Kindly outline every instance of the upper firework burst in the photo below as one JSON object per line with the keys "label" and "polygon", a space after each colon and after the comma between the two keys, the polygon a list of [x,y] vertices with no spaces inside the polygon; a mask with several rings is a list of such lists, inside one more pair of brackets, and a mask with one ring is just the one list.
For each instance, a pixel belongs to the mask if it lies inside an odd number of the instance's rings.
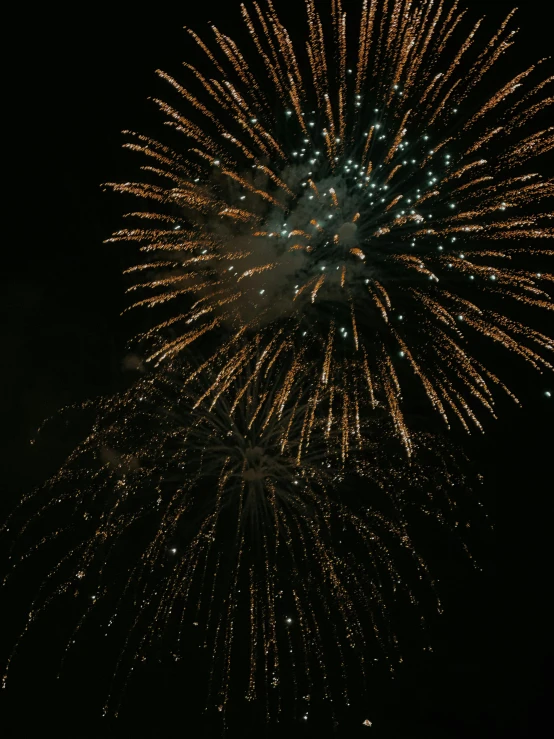
{"label": "upper firework burst", "polygon": [[540,62],[497,85],[490,71],[513,43],[512,11],[492,38],[480,34],[481,21],[464,27],[457,3],[399,0],[365,0],[352,24],[337,0],[332,0],[329,17],[321,17],[313,0],[306,0],[306,38],[294,43],[269,0],[266,7],[240,5],[249,38],[242,47],[214,26],[212,47],[190,30],[203,58],[201,69],[186,63],[183,83],[162,72],[177,102],[155,101],[179,136],[173,148],[135,133],[127,147],[148,156],[145,181],[113,185],[115,189],[147,199],[156,207],[133,215],[136,224],[113,235],[112,241],[135,241],[148,259],[129,270],[140,278],[131,289],[142,293],[135,306],[172,308],[144,336],[151,341],[150,358],[159,362],[219,328],[229,340],[244,332],[276,353],[296,344],[313,363],[315,403],[324,388],[330,400],[329,418],[339,418],[347,437],[363,402],[387,406],[408,452],[412,446],[402,411],[402,392],[415,374],[429,400],[448,425],[454,417],[467,429],[481,426],[479,410],[494,412],[493,385],[502,385],[479,350],[486,339],[539,368],[553,368],[547,354],[554,349],[550,337],[530,327],[521,313],[531,308],[553,309],[554,303],[546,287],[554,278],[541,266],[554,252],[539,245],[552,237],[551,213],[544,201],[554,195],[554,182],[535,171],[537,159],[553,147],[553,128],[539,125],[552,97],[543,97],[554,76],[544,76]]}

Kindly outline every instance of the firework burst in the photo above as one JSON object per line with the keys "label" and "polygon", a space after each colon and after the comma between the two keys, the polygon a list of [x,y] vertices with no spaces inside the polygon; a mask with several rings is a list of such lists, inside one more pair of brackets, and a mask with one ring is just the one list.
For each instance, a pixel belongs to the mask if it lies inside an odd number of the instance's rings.
{"label": "firework burst", "polygon": [[[32,513],[23,525],[8,524],[15,531],[14,564],[57,549],[63,553],[50,569],[30,609],[23,637],[45,610],[64,597],[82,604],[82,615],[67,643],[67,657],[90,628],[122,634],[123,643],[115,668],[113,689],[105,710],[114,709],[135,668],[162,655],[174,661],[185,659],[192,643],[205,649],[211,673],[208,706],[225,714],[231,696],[261,701],[267,716],[278,714],[285,699],[297,704],[313,692],[336,703],[349,700],[349,684],[365,678],[368,649],[394,662],[400,657],[391,610],[395,603],[418,605],[410,581],[433,583],[408,531],[408,511],[413,505],[441,524],[459,518],[451,494],[458,472],[446,462],[445,448],[435,440],[419,435],[415,440],[417,464],[407,462],[386,418],[372,420],[372,432],[363,433],[365,455],[355,462],[360,477],[353,483],[330,452],[326,414],[313,417],[309,386],[300,370],[285,398],[278,361],[260,371],[260,355],[223,387],[220,373],[228,370],[229,358],[220,357],[220,366],[194,368],[174,362],[144,378],[124,394],[96,403],[96,419],[91,432],[50,482],[22,502]],[[328,670],[329,660],[341,667],[338,677]]]}
{"label": "firework burst", "polygon": [[543,60],[487,92],[495,67],[513,44],[512,11],[491,39],[483,35],[480,21],[466,27],[457,3],[364,0],[360,14],[347,18],[339,0],[332,1],[329,15],[319,13],[313,0],[306,0],[306,38],[297,42],[280,21],[272,3],[241,5],[246,34],[244,48],[213,25],[211,43],[188,31],[203,60],[197,67],[185,62],[184,82],[159,72],[172,89],[171,101],[155,100],[177,137],[173,147],[131,132],[127,147],[148,157],[145,181],[112,185],[116,190],[146,199],[155,207],[130,214],[135,225],[115,233],[111,241],[136,243],[147,260],[127,270],[139,279],[130,290],[142,292],[135,304],[166,312],[145,335],[151,361],[162,362],[214,333],[232,340],[241,334],[280,352],[280,340],[304,347],[313,371],[313,396],[329,391],[338,407],[329,411],[351,434],[354,408],[363,405],[387,407],[407,451],[411,453],[411,435],[404,418],[408,399],[423,393],[448,427],[453,418],[467,430],[482,429],[482,410],[494,415],[494,389],[501,388],[518,401],[488,366],[494,350],[481,351],[486,342],[523,359],[538,371],[551,368],[552,339],[514,315],[535,309],[550,311],[554,305],[548,287],[554,278],[542,266],[554,252],[540,244],[552,238],[552,213],[541,204],[553,197],[554,183],[536,171],[540,158],[553,147],[553,128],[539,124],[553,97],[544,95],[554,78],[543,73]]}

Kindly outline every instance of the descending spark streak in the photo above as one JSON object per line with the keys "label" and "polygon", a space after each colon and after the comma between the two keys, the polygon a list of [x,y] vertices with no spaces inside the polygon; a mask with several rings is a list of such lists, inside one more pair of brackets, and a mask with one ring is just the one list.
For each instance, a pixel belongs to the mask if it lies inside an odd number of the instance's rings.
{"label": "descending spark streak", "polygon": [[[244,48],[213,26],[213,43],[189,31],[205,56],[209,74],[186,64],[187,84],[159,72],[180,98],[183,107],[155,101],[178,135],[172,147],[134,133],[129,148],[147,157],[153,166],[144,168],[150,179],[113,185],[116,190],[145,199],[159,208],[132,215],[141,225],[116,232],[111,242],[131,241],[148,254],[148,263],[131,269],[145,276],[132,289],[149,293],[132,305],[166,310],[166,318],[143,334],[152,362],[173,358],[193,341],[206,342],[214,331],[247,335],[254,344],[269,346],[275,331],[285,329],[292,344],[305,348],[303,370],[313,367],[312,401],[326,384],[372,408],[379,402],[397,420],[412,397],[408,372],[420,382],[430,403],[449,425],[453,418],[474,418],[481,407],[494,415],[494,401],[480,402],[498,383],[484,373],[480,393],[475,393],[472,372],[485,337],[535,367],[549,368],[553,340],[530,346],[532,329],[521,331],[514,310],[552,309],[551,274],[542,264],[553,250],[527,247],[534,239],[552,240],[553,181],[540,175],[541,158],[554,146],[554,129],[540,124],[554,99],[548,92],[554,75],[542,75],[543,59],[485,93],[483,82],[514,42],[511,11],[491,38],[484,33],[482,19],[468,22],[456,3],[362,0],[358,19],[333,0],[329,25],[313,0],[306,0],[307,26],[306,62],[271,2],[240,6],[247,30]],[[341,412],[333,417],[348,438],[350,414]],[[410,448],[410,429],[394,420],[407,452]],[[475,305],[466,321],[455,318],[465,300]],[[464,352],[451,351],[446,365],[442,354],[453,341]],[[355,314],[355,331],[345,331]],[[507,244],[499,257],[498,241]],[[389,359],[379,359],[384,346]]]}

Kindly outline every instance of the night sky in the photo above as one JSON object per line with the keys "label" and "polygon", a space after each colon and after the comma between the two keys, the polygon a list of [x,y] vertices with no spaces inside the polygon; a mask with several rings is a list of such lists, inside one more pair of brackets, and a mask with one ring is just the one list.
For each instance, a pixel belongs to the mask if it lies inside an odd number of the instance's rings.
{"label": "night sky", "polygon": [[[3,404],[6,435],[2,455],[5,465],[0,513],[4,516],[25,492],[54,472],[84,429],[56,422],[44,440],[32,447],[29,442],[39,424],[62,406],[123,388],[128,381],[121,368],[126,342],[135,332],[141,316],[119,316],[126,304],[122,271],[131,254],[120,246],[101,243],[121,224],[122,199],[101,187],[101,182],[133,179],[139,164],[137,156],[121,150],[123,128],[159,135],[162,125],[147,97],[164,91],[153,71],[158,67],[178,76],[182,59],[196,60],[182,27],[187,24],[201,33],[210,19],[233,36],[240,16],[237,2],[224,11],[214,3],[158,3],[144,7],[118,1],[80,6],[68,15],[67,6],[46,6],[26,16],[24,7],[12,30],[18,39],[10,68],[8,119],[12,138],[4,140],[5,154],[16,153],[19,161],[8,188],[15,198],[3,213],[14,234],[4,239],[2,281]],[[504,374],[523,401],[523,410],[502,403],[500,423],[487,423],[487,435],[465,446],[485,482],[478,491],[496,531],[477,530],[473,543],[482,571],[477,573],[455,550],[443,549],[435,561],[446,615],[432,620],[434,656],[405,643],[404,664],[394,680],[377,673],[366,705],[353,706],[349,715],[341,715],[336,733],[315,717],[308,728],[296,720],[268,730],[268,736],[401,738],[536,737],[542,734],[552,685],[553,659],[548,601],[551,597],[552,445],[553,399],[545,399],[544,390],[554,387],[554,378],[532,374],[511,358]],[[105,678],[100,651],[97,661],[77,661],[57,684],[56,644],[64,638],[63,627],[54,610],[22,650],[0,708],[1,736],[30,738],[42,730],[60,738],[214,736],[210,721],[201,719],[194,662],[177,674],[154,669],[125,701],[119,721],[100,718]],[[529,0],[519,11],[520,36],[511,57],[517,70],[549,52],[552,34],[543,2]],[[33,573],[27,570],[1,601],[0,659],[8,654],[34,592]],[[511,3],[464,0],[475,16],[482,8],[502,21]],[[229,737],[264,736],[250,718]],[[363,719],[370,718],[374,728],[362,728]]]}

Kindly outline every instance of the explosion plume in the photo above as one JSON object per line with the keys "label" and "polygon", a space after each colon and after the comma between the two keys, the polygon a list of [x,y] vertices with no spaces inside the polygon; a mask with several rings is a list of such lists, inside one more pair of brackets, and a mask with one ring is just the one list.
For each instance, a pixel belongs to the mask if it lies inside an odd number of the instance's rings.
{"label": "explosion plume", "polygon": [[311,366],[313,398],[326,392],[337,406],[329,412],[351,432],[354,407],[386,407],[409,455],[413,447],[405,416],[410,399],[425,398],[449,428],[453,419],[467,431],[482,428],[482,411],[495,415],[495,391],[499,388],[518,401],[494,371],[496,346],[500,365],[511,353],[538,371],[552,370],[553,340],[537,326],[536,312],[554,308],[549,286],[554,278],[545,266],[554,251],[540,244],[551,240],[553,180],[540,175],[541,159],[553,148],[553,128],[540,123],[553,99],[545,95],[554,77],[543,72],[544,59],[498,85],[491,77],[514,43],[511,11],[491,39],[482,34],[482,19],[464,28],[464,14],[456,3],[363,0],[360,13],[347,18],[340,0],[332,0],[329,15],[305,0],[306,35],[289,33],[270,1],[240,6],[247,32],[241,45],[212,24],[210,43],[188,28],[191,43],[198,44],[199,67],[184,63],[183,81],[159,71],[171,89],[170,101],[155,100],[175,138],[171,146],[129,131],[128,148],[148,158],[143,181],[112,185],[115,190],[147,200],[147,209],[129,214],[133,224],[113,235],[111,241],[136,243],[145,259],[128,270],[137,280],[130,290],[142,294],[133,306],[160,309],[158,321],[142,335],[153,363],[163,362],[216,335],[224,353],[240,335],[280,352],[282,342],[306,348],[306,372]]}
{"label": "explosion plume", "polygon": [[[15,532],[12,560],[16,571],[31,557],[55,558],[29,611],[22,639],[44,611],[63,598],[80,604],[82,613],[68,641],[65,659],[92,628],[121,633],[123,641],[114,669],[114,686],[105,708],[117,711],[117,701],[136,668],[153,659],[182,660],[192,644],[204,648],[205,662],[212,656],[208,707],[225,715],[231,696],[263,703],[267,718],[279,714],[284,700],[299,705],[305,696],[315,692],[331,704],[349,700],[350,684],[365,680],[369,651],[394,663],[399,657],[393,606],[417,606],[417,582],[424,579],[433,594],[433,582],[408,530],[409,510],[416,508],[438,523],[452,525],[459,517],[452,491],[462,483],[443,443],[421,434],[415,438],[415,461],[408,462],[385,416],[363,432],[364,452],[351,450],[349,470],[354,460],[357,476],[341,466],[340,445],[328,443],[327,417],[313,411],[306,377],[298,371],[286,398],[279,375],[291,360],[264,362],[261,354],[223,388],[218,377],[231,360],[220,356],[220,366],[194,368],[174,361],[142,379],[124,394],[96,402],[93,429],[52,480],[21,503],[31,515],[16,525],[20,512],[5,527]],[[341,665],[338,677],[328,670],[329,661]],[[415,608],[414,617],[423,621],[422,610]],[[339,448],[334,460],[328,449]]]}

